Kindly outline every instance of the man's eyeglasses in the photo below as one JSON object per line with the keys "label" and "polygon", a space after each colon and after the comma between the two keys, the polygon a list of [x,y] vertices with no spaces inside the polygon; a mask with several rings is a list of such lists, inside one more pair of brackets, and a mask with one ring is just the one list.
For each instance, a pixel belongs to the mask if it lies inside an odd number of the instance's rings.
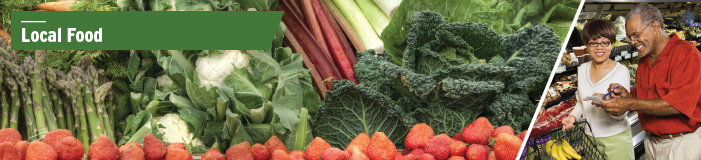
{"label": "man's eyeglasses", "polygon": [[595,42],[591,42],[587,44],[589,46],[587,47],[594,48],[598,46],[607,47],[608,47],[613,43],[609,42],[597,43]]}
{"label": "man's eyeglasses", "polygon": [[637,40],[644,30],[645,32],[645,28],[646,29],[654,22],[656,21],[652,21],[648,23],[642,30],[635,32],[629,36],[626,37],[626,41],[629,41],[627,42],[632,43],[633,41],[637,41]]}

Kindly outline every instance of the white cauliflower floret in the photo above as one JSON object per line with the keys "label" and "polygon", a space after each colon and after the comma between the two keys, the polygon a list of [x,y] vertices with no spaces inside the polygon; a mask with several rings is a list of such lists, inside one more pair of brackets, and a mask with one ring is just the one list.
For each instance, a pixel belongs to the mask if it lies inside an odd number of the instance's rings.
{"label": "white cauliflower floret", "polygon": [[241,68],[245,67],[249,69],[249,56],[245,54],[238,50],[229,50],[222,53],[198,58],[195,63],[195,69],[200,82],[200,87],[205,87],[209,88],[213,86],[221,87],[223,79],[233,71],[234,67]]}
{"label": "white cauliflower floret", "polygon": [[169,75],[164,74],[156,78],[158,87],[162,87],[168,85],[173,84],[173,81],[167,76]]}
{"label": "white cauliflower floret", "polygon": [[169,113],[159,117],[153,117],[156,123],[164,126],[166,128],[158,128],[159,131],[166,134],[163,135],[162,140],[169,143],[177,143],[190,144],[193,146],[204,146],[204,144],[201,140],[197,139],[193,140],[194,134],[189,132],[187,124],[185,121],[183,121],[177,113]]}

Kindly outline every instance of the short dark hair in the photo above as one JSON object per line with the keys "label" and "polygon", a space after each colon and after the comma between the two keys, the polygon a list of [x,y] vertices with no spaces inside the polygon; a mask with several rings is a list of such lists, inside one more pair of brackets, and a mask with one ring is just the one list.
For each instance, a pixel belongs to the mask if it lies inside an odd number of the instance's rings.
{"label": "short dark hair", "polygon": [[617,30],[615,25],[612,21],[608,20],[600,19],[592,19],[587,22],[584,27],[582,32],[583,36],[584,44],[588,44],[590,40],[595,40],[603,37],[604,38],[608,38],[611,42],[615,42],[616,32]]}
{"label": "short dark hair", "polygon": [[659,21],[657,22],[661,25],[659,26],[662,27],[664,23],[663,18],[658,8],[650,4],[646,3],[639,3],[641,4],[636,4],[629,12],[626,16],[626,21],[630,20],[631,19],[636,16],[639,17],[640,21],[639,20],[639,25],[643,25],[651,23],[654,21]]}

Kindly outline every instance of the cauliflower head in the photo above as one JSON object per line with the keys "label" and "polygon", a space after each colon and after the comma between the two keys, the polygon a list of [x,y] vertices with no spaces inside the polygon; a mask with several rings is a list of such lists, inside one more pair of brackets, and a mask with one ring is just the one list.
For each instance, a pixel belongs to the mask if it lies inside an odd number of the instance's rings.
{"label": "cauliflower head", "polygon": [[197,76],[200,82],[200,87],[205,87],[209,89],[211,86],[221,87],[223,79],[233,71],[235,66],[237,68],[242,68],[244,67],[249,68],[249,56],[246,54],[238,50],[228,50],[221,53],[217,53],[207,56],[200,57],[196,60],[195,65],[195,69],[197,73]]}
{"label": "cauliflower head", "polygon": [[168,143],[177,143],[190,144],[193,146],[204,146],[204,143],[200,140],[196,138],[193,139],[194,135],[193,133],[189,132],[187,124],[185,121],[183,121],[177,113],[169,113],[162,116],[154,117],[155,122],[165,127],[166,128],[158,127],[158,130],[163,133],[168,133],[163,135],[162,140]]}

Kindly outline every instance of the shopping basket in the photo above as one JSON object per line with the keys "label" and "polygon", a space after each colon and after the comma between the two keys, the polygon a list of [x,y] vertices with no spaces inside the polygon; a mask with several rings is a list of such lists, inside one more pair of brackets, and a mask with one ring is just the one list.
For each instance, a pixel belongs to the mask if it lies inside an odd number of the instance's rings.
{"label": "shopping basket", "polygon": [[585,129],[591,130],[587,121],[575,122],[575,128],[567,131],[563,132],[561,128],[556,128],[544,131],[549,133],[539,134],[541,136],[527,140],[527,147],[521,157],[522,160],[528,159],[529,160],[550,160],[553,158],[545,151],[545,146],[547,142],[553,139],[560,139],[568,141],[578,154],[582,156],[582,160],[605,160],[606,157],[601,149],[604,147],[598,144],[593,136],[587,136],[585,133]]}

